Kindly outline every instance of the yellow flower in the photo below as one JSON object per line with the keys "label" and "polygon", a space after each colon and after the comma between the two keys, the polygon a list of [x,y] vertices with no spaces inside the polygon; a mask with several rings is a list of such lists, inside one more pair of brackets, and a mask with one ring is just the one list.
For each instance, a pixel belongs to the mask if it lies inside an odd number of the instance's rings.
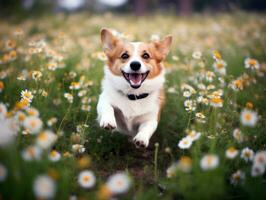
{"label": "yellow flower", "polygon": [[78,164],[79,168],[86,168],[90,166],[91,161],[90,157],[86,156],[81,157],[78,161]]}
{"label": "yellow flower", "polygon": [[253,109],[253,103],[251,102],[247,102],[246,104],[246,108],[251,109]]}
{"label": "yellow flower", "polygon": [[97,199],[101,200],[105,200],[110,199],[110,198],[112,195],[111,191],[109,189],[106,185],[102,185],[97,193]]}
{"label": "yellow flower", "polygon": [[214,52],[213,50],[213,58],[216,60],[220,60],[222,57],[219,51],[215,50]]}
{"label": "yellow flower", "polygon": [[191,170],[192,164],[192,159],[190,157],[186,156],[182,156],[179,161],[178,163],[178,167],[181,171],[185,172],[189,172]]}

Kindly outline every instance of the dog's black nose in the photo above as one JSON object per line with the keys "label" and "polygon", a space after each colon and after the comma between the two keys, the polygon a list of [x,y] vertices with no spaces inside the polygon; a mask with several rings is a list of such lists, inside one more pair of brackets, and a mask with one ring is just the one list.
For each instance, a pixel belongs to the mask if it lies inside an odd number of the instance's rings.
{"label": "dog's black nose", "polygon": [[138,71],[141,67],[141,63],[137,61],[134,61],[130,63],[130,68],[134,71]]}

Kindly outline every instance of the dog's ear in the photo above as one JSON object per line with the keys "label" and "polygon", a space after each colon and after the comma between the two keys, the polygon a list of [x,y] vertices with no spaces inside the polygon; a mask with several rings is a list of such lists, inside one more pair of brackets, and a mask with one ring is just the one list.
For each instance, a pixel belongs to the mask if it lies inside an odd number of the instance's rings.
{"label": "dog's ear", "polygon": [[102,28],[101,31],[101,39],[103,47],[104,52],[106,52],[106,54],[109,50],[110,51],[114,49],[119,40],[118,38],[114,36],[111,30],[104,28]]}
{"label": "dog's ear", "polygon": [[169,35],[164,38],[164,39],[160,41],[156,41],[152,42],[153,46],[155,47],[156,55],[157,59],[160,61],[164,60],[168,54],[170,50],[170,48],[172,41],[172,36]]}

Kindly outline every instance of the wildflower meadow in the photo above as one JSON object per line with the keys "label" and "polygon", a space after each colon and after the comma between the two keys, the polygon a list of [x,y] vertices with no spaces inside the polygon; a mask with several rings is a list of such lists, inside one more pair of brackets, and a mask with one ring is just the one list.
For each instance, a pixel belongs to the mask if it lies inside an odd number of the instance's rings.
{"label": "wildflower meadow", "polygon": [[[239,11],[234,13],[212,15],[196,14],[188,17],[154,14],[149,16],[137,17],[129,15],[117,15],[110,13],[92,15],[87,13],[46,15],[34,18],[0,20],[0,199],[107,199],[249,199],[265,199],[266,195],[266,78],[266,18],[264,14],[247,13]],[[103,26],[110,29],[118,36],[130,41],[155,41],[169,34],[173,36],[171,51],[164,63],[166,73],[166,101],[158,128],[147,149],[136,148],[130,137],[100,128],[97,122],[96,106],[101,89],[101,81],[103,77],[103,67],[107,59],[103,51],[100,40],[100,31]]]}

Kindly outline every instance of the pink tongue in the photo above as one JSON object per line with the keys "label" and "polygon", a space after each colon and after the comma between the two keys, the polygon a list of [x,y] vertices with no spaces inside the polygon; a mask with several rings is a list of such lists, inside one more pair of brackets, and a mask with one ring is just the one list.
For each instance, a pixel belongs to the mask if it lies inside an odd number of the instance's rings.
{"label": "pink tongue", "polygon": [[141,83],[142,75],[140,74],[129,74],[129,77],[130,81],[134,83],[135,84],[140,84]]}

